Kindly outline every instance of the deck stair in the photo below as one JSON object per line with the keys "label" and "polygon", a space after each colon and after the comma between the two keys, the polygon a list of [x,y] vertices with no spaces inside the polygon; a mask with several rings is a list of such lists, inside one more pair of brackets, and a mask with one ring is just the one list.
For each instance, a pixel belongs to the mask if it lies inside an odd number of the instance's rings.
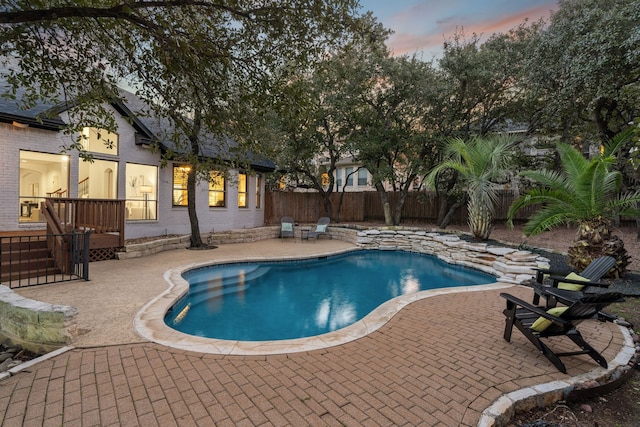
{"label": "deck stair", "polygon": [[56,265],[51,253],[47,246],[46,236],[42,235],[38,236],[24,236],[19,238],[0,237],[0,282],[5,283],[42,276],[61,274],[60,270]]}

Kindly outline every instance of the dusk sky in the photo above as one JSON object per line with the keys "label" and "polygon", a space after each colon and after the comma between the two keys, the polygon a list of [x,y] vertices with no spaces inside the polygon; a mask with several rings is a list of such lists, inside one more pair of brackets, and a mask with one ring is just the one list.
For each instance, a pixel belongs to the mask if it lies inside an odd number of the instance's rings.
{"label": "dusk sky", "polygon": [[557,0],[360,0],[363,12],[370,10],[385,27],[394,31],[388,42],[389,47],[394,55],[419,53],[423,55],[423,59],[428,60],[440,55],[443,42],[461,28],[468,37],[475,33],[481,36],[483,42],[494,32],[505,32],[523,22],[528,17],[530,22],[536,21],[541,17],[547,19],[551,10],[557,10]]}

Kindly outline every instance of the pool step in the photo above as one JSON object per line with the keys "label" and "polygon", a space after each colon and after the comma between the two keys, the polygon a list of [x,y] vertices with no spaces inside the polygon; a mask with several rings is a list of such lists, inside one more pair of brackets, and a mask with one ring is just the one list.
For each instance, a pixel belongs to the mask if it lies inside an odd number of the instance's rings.
{"label": "pool step", "polygon": [[217,271],[217,269],[213,269],[206,272],[211,276],[205,280],[200,280],[192,278],[186,280],[195,280],[190,284],[189,296],[191,304],[195,304],[226,294],[245,290],[249,287],[250,282],[254,281],[268,272],[271,268],[267,266],[257,266],[240,265],[226,267]]}
{"label": "pool step", "polygon": [[271,267],[259,265],[228,265],[224,268],[208,269],[198,270],[185,278],[190,284],[190,288],[194,289],[202,287],[213,287],[221,285],[227,285],[240,282],[245,282],[257,279],[269,271]]}

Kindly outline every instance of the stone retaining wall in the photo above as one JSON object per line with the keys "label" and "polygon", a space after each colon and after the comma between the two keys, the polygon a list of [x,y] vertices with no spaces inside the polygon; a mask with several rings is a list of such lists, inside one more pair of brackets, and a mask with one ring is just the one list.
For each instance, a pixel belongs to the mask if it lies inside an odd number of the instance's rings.
{"label": "stone retaining wall", "polygon": [[0,338],[9,340],[14,344],[18,344],[30,351],[37,353],[46,353],[71,343],[78,333],[77,320],[78,310],[74,307],[50,304],[29,299],[19,295],[6,286],[0,285]]}
{"label": "stone retaining wall", "polygon": [[[384,227],[373,229],[347,225],[329,226],[327,233],[329,238],[351,242],[365,249],[388,250],[403,250],[433,255],[448,263],[469,267],[494,275],[501,281],[511,283],[519,283],[532,278],[534,273],[532,269],[538,267],[548,267],[548,259],[539,256],[528,251],[522,251],[510,248],[466,241],[454,234],[427,231],[423,229],[408,227]],[[215,233],[203,234],[203,240],[212,245],[239,243],[249,243],[261,240],[279,237],[280,226],[267,226],[248,229],[231,230]],[[116,254],[118,259],[136,258],[167,250],[187,247],[189,243],[189,235],[155,240],[148,242],[126,246],[125,251]]]}
{"label": "stone retaining wall", "polygon": [[[250,229],[245,229],[231,230],[215,233],[202,234],[203,241],[211,245],[215,245],[237,243],[248,243],[266,239],[277,238],[280,230],[280,226],[272,226],[268,227],[261,227]],[[127,259],[140,257],[149,255],[168,250],[188,247],[190,243],[190,235],[168,238],[159,238],[156,240],[142,243],[126,245],[123,251],[116,253],[116,259]]]}
{"label": "stone retaining wall", "polygon": [[518,284],[530,279],[534,274],[534,268],[549,268],[549,260],[529,251],[523,251],[511,248],[490,245],[485,243],[465,241],[456,235],[406,228],[381,228],[358,231],[356,244],[365,249],[388,250],[402,250],[427,254],[435,256],[448,263],[473,268],[494,275],[502,282]]}

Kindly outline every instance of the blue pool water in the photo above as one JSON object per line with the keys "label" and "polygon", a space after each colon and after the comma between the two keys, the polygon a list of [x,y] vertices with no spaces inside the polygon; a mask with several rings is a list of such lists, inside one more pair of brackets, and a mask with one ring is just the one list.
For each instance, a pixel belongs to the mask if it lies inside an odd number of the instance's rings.
{"label": "blue pool water", "polygon": [[496,281],[495,277],[478,271],[448,264],[431,256],[399,251],[359,251],[341,255],[301,261],[226,264],[190,270],[182,275],[190,284],[188,293],[165,315],[165,323],[172,328],[191,335],[228,340],[254,341],[277,340],[309,337],[341,329],[361,319],[383,303],[398,296],[430,289],[491,283]]}

